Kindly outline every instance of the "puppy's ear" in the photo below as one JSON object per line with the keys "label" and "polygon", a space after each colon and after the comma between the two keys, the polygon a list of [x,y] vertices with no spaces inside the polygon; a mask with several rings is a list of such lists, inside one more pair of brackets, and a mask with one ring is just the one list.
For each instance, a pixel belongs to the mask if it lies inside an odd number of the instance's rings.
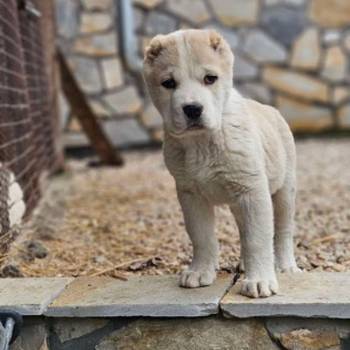
{"label": "puppy's ear", "polygon": [[162,41],[163,35],[157,35],[150,41],[149,46],[146,47],[144,54],[144,60],[146,61],[153,62],[155,58],[157,58],[163,49],[165,47],[162,45]]}
{"label": "puppy's ear", "polygon": [[221,51],[224,47],[224,40],[222,36],[217,32],[214,30],[210,30],[209,33],[209,38],[210,46],[216,51]]}

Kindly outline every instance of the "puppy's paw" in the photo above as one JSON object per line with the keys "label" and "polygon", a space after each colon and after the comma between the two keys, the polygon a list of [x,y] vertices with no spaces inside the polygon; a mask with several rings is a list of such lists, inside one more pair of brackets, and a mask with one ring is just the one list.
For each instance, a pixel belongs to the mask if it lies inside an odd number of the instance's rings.
{"label": "puppy's paw", "polygon": [[190,269],[186,270],[181,273],[180,282],[180,286],[188,288],[194,288],[211,285],[214,281],[216,277],[216,273],[214,269],[207,269],[193,270]]}
{"label": "puppy's paw", "polygon": [[278,292],[278,283],[275,279],[273,280],[265,279],[267,280],[256,280],[244,279],[241,283],[241,289],[240,293],[248,297],[255,298],[261,298],[268,297]]}
{"label": "puppy's paw", "polygon": [[276,270],[281,273],[298,273],[302,272],[302,270],[298,268],[294,258],[289,258],[291,259],[284,259],[284,261],[281,261],[277,260],[276,263]]}
{"label": "puppy's paw", "polygon": [[284,267],[277,268],[278,272],[283,273],[299,273],[303,272],[300,268],[295,265],[292,266]]}

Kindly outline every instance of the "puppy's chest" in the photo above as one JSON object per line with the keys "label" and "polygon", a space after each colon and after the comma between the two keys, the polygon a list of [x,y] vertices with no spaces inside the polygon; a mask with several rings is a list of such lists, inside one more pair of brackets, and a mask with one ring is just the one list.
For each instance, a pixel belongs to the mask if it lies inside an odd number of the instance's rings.
{"label": "puppy's chest", "polygon": [[226,189],[227,181],[230,172],[227,166],[225,159],[220,155],[218,149],[211,152],[207,150],[202,151],[194,150],[186,153],[185,166],[186,178],[190,187],[194,188],[200,192],[211,201],[217,203],[221,203],[227,201],[227,193]]}

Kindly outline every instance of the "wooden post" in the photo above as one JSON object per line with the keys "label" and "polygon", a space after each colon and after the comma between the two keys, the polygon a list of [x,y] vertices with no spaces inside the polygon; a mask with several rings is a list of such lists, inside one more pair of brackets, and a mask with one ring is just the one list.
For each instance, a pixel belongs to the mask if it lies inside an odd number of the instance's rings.
{"label": "wooden post", "polygon": [[55,11],[54,0],[47,0],[45,1],[37,1],[36,5],[37,5],[41,15],[39,19],[41,24],[41,35],[43,47],[43,53],[45,57],[47,74],[49,81],[48,87],[50,91],[46,91],[50,97],[50,111],[53,117],[53,130],[54,144],[56,155],[56,159],[52,169],[49,169],[53,172],[64,170],[64,157],[61,127],[58,103],[58,91],[60,90],[59,73],[59,69],[57,59],[56,32]]}
{"label": "wooden post", "polygon": [[75,117],[77,117],[85,133],[90,141],[92,146],[104,164],[121,166],[124,163],[122,158],[118,151],[113,148],[113,146],[107,137],[97,120],[97,118],[87,101],[85,95],[80,88],[68,65],[68,64],[62,52],[58,49],[58,59],[60,67],[62,88],[65,95]]}

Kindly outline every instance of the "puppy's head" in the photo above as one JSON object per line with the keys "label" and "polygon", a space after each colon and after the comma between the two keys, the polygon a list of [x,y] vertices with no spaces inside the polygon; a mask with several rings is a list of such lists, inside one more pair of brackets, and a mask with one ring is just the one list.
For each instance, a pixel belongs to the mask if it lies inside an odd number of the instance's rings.
{"label": "puppy's head", "polygon": [[165,131],[179,138],[220,128],[223,109],[229,92],[232,87],[233,55],[227,43],[219,34],[211,30],[184,30],[165,35],[159,35],[153,38],[145,52],[144,63],[144,76],[153,102],[163,118]]}

